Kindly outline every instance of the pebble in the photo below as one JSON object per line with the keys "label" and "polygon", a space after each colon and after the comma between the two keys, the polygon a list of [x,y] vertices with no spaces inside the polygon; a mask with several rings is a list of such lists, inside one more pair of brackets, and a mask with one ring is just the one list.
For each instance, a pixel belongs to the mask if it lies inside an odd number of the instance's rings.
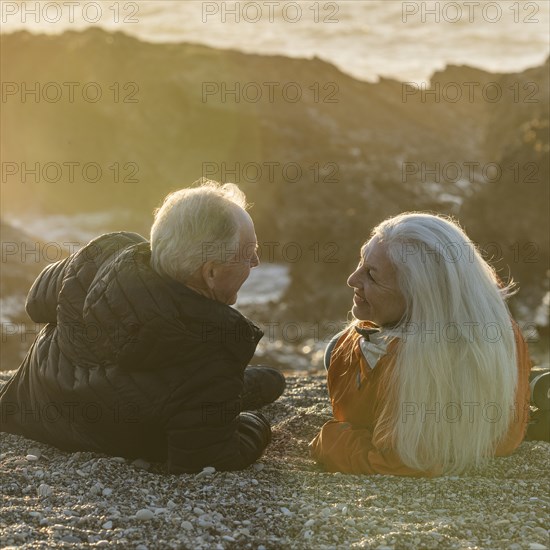
{"label": "pebble", "polygon": [[36,448],[32,448],[27,451],[27,456],[30,455],[37,457],[37,459],[41,457],[42,455],[42,453],[40,449]]}
{"label": "pebble", "polygon": [[150,520],[154,517],[154,513],[151,510],[147,509],[141,509],[136,512],[135,517],[138,520],[145,521]]}
{"label": "pebble", "polygon": [[26,456],[26,460],[30,462],[37,462],[39,457],[33,454],[27,454]]}
{"label": "pebble", "polygon": [[138,458],[133,461],[132,464],[135,468],[146,470],[149,470],[150,466],[150,463],[143,459]]}
{"label": "pebble", "polygon": [[93,495],[97,495],[100,493],[101,489],[101,485],[99,483],[95,483],[89,490],[89,494]]}
{"label": "pebble", "polygon": [[215,468],[210,466],[206,466],[208,467],[203,468],[203,470],[197,474],[196,473],[195,479],[199,479],[212,475],[216,472]]}
{"label": "pebble", "polygon": [[214,523],[205,519],[201,518],[199,518],[197,522],[199,526],[205,528],[209,528],[214,526]]}
{"label": "pebble", "polygon": [[[243,471],[206,473],[206,478],[195,481],[195,474],[164,475],[151,465],[149,472],[141,471],[132,459],[117,460],[87,452],[72,456],[50,448],[41,455],[28,447],[29,441],[16,435],[2,434],[1,445],[5,452],[0,473],[8,478],[6,504],[1,514],[5,524],[0,529],[0,547],[15,545],[34,547],[45,540],[66,547],[118,547],[130,550],[152,550],[169,546],[207,549],[239,547],[261,550],[268,548],[304,547],[328,550],[356,547],[431,548],[472,547],[517,550],[543,550],[546,537],[543,529],[547,515],[543,480],[537,477],[550,453],[550,444],[523,442],[515,455],[496,460],[473,475],[465,474],[454,480],[337,476],[312,469],[302,444],[331,412],[325,382],[319,382],[318,404],[311,404],[308,386],[312,382],[304,378],[298,394],[296,381],[288,385],[299,399],[296,405],[299,414],[309,415],[306,422],[288,404],[294,401],[286,394],[269,408],[270,421],[285,428],[275,439],[274,453],[264,455],[265,465],[258,463]],[[445,539],[428,534],[428,530],[439,527]],[[490,520],[494,503],[499,504],[494,523]],[[26,460],[26,454],[39,457],[38,463]],[[381,534],[377,529],[391,527],[391,533]],[[112,489],[112,497],[104,497],[103,489]],[[64,516],[64,510],[74,510],[78,515]],[[290,418],[288,438],[284,423]],[[434,495],[432,507],[427,501],[430,494]],[[412,506],[416,497],[420,506]],[[49,499],[34,495],[48,494]],[[39,469],[43,478],[35,477]]]}
{"label": "pebble", "polygon": [[113,492],[114,491],[110,488],[104,488],[102,491],[102,495],[105,496],[111,496]]}
{"label": "pebble", "polygon": [[61,541],[69,543],[80,543],[82,542],[80,538],[73,535],[66,535],[61,538]]}
{"label": "pebble", "polygon": [[37,490],[37,493],[39,497],[48,497],[52,495],[53,491],[51,487],[49,485],[45,484],[40,484]]}

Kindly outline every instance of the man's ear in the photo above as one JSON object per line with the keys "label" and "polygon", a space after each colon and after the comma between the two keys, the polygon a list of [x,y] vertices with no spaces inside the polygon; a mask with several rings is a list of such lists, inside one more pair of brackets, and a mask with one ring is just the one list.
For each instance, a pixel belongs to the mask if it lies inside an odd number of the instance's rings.
{"label": "man's ear", "polygon": [[217,267],[214,261],[208,261],[201,265],[201,274],[204,282],[208,288],[212,290],[215,286],[216,267]]}

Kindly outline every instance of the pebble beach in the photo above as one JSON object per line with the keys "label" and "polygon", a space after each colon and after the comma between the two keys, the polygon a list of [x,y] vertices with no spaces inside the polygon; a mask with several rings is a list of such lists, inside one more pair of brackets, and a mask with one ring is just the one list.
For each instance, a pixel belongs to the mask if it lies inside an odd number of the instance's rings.
{"label": "pebble beach", "polygon": [[[119,548],[139,550],[168,549],[345,549],[349,548],[396,549],[481,549],[542,550],[549,547],[550,443],[525,441],[513,456],[491,460],[487,465],[457,476],[426,479],[324,473],[309,457],[308,443],[331,414],[324,374],[288,375],[286,393],[275,403],[261,410],[273,425],[273,441],[260,461],[242,472],[218,472],[209,467],[197,474],[169,475],[163,465],[87,452],[69,453],[15,435],[0,433],[0,489],[2,504],[0,516],[0,548]],[[0,385],[7,381],[12,372],[0,372]]]}

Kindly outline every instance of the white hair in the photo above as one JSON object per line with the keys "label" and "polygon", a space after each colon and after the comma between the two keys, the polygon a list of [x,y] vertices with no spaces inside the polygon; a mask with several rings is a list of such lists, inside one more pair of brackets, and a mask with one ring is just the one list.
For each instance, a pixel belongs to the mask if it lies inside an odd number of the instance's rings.
{"label": "white hair", "polygon": [[222,261],[227,260],[227,256],[230,251],[235,252],[238,244],[238,209],[245,210],[247,206],[245,195],[235,184],[227,183],[222,185],[217,182],[202,178],[196,182],[199,186],[178,190],[168,195],[160,208],[155,210],[155,218],[150,232],[151,252],[151,264],[154,270],[184,283],[203,263],[212,259]]}
{"label": "white hair", "polygon": [[445,474],[460,473],[470,466],[481,464],[493,454],[498,443],[506,434],[514,416],[514,405],[517,380],[517,364],[512,320],[504,300],[511,294],[512,284],[502,287],[494,269],[484,260],[474,244],[459,226],[450,219],[424,213],[407,213],[386,220],[374,229],[371,238],[378,238],[386,247],[388,258],[396,269],[398,283],[406,302],[406,311],[398,326],[390,329],[390,334],[401,338],[394,371],[389,375],[389,398],[386,402],[374,436],[384,446],[394,448],[407,466],[424,471],[434,469]]}

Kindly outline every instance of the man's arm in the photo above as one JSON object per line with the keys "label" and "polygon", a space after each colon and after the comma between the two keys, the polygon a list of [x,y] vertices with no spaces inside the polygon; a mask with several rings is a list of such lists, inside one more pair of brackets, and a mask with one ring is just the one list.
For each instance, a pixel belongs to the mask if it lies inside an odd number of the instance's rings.
{"label": "man's arm", "polygon": [[206,466],[212,466],[219,470],[238,470],[243,469],[255,462],[262,454],[271,439],[271,430],[268,422],[260,413],[242,412],[227,425],[208,426],[207,422],[201,426],[187,427],[183,412],[182,417],[173,419],[167,433],[168,455],[168,468],[171,473],[190,473],[197,472]]}
{"label": "man's arm", "polygon": [[66,270],[66,267],[71,258],[71,256],[45,267],[33,284],[28,294],[25,306],[27,313],[34,322],[39,323],[56,323],[57,319],[56,311],[59,293]]}
{"label": "man's arm", "polygon": [[204,466],[212,466],[220,470],[236,470],[245,468],[257,460],[271,440],[271,431],[269,423],[261,414],[241,411],[241,400],[243,388],[243,372],[238,363],[227,356],[223,348],[220,348],[218,357],[213,356],[187,379],[187,383],[170,396],[165,406],[174,412],[169,414],[166,426],[168,465],[171,472],[175,473],[200,471]]}

